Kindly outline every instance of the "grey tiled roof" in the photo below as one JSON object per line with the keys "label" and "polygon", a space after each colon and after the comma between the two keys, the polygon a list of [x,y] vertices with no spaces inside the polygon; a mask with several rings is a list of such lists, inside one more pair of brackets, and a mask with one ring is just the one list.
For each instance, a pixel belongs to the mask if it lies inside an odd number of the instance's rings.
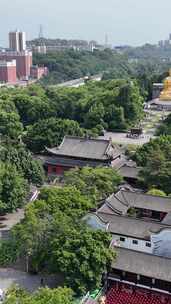
{"label": "grey tiled roof", "polygon": [[171,283],[171,259],[152,255],[150,254],[139,252],[121,248],[115,248],[117,255],[116,261],[112,262],[112,267],[115,269],[121,270],[153,278],[166,281]]}
{"label": "grey tiled roof", "polygon": [[151,234],[160,232],[160,231],[164,229],[171,228],[171,226],[169,225],[165,225],[159,222],[143,220],[130,217],[120,216],[113,214],[113,215],[109,213],[109,214],[102,212],[98,210],[96,214],[100,217],[99,218],[108,223],[108,231],[113,234],[116,234],[124,236],[133,237],[146,240],[150,240],[150,238]]}
{"label": "grey tiled roof", "polygon": [[129,166],[128,164],[124,164],[118,171],[121,176],[128,178],[128,177],[131,178],[137,179],[140,171],[143,168],[134,166]]}
{"label": "grey tiled roof", "polygon": [[119,156],[122,153],[115,147],[113,147],[110,140],[95,139],[75,137],[69,136],[65,136],[60,146],[55,148],[50,149],[46,148],[48,152],[54,155],[61,156],[73,157],[90,159],[99,160],[106,160],[113,159]]}
{"label": "grey tiled roof", "polygon": [[47,164],[55,165],[59,165],[67,167],[69,167],[69,168],[74,166],[77,167],[83,167],[87,166],[94,167],[102,166],[106,166],[111,165],[107,163],[109,162],[105,162],[100,160],[99,161],[91,159],[86,160],[82,159],[70,158],[59,156],[40,156],[39,159],[43,161],[44,164],[49,165]]}
{"label": "grey tiled roof", "polygon": [[128,191],[124,190],[121,190],[115,194],[113,194],[106,200],[106,204],[112,208],[113,210],[117,210],[117,212],[122,214],[126,214],[128,209],[131,207],[140,208],[157,211],[160,212],[167,212],[165,213],[171,212],[171,198],[169,198],[158,196],[151,195],[135,192]]}

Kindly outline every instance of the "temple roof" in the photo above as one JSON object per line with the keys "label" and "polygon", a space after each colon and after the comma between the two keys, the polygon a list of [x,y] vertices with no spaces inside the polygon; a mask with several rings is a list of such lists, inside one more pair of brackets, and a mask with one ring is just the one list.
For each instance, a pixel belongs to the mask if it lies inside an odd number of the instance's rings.
{"label": "temple roof", "polygon": [[97,139],[89,138],[85,138],[69,136],[65,136],[60,146],[50,149],[48,148],[46,149],[50,154],[58,156],[63,156],[77,158],[92,159],[97,160],[101,160],[105,161],[119,157],[121,153],[117,148],[113,146],[110,140]]}
{"label": "temple roof", "polygon": [[171,259],[152,255],[153,254],[149,254],[135,251],[122,248],[115,248],[117,255],[116,261],[114,260],[112,264],[112,268],[141,275],[169,282],[171,282]]}
{"label": "temple roof", "polygon": [[133,192],[125,190],[121,190],[116,193],[117,194],[112,194],[111,196],[106,199],[105,204],[116,213],[119,214],[126,214],[128,210],[130,207],[150,210],[167,213],[171,212],[171,198],[164,197],[151,195],[146,194],[137,192]]}
{"label": "temple roof", "polygon": [[107,210],[103,212],[102,212],[98,210],[96,214],[102,221],[107,223],[107,231],[113,234],[115,234],[123,236],[132,237],[145,240],[150,240],[150,236],[153,234],[157,234],[161,231],[165,229],[171,229],[171,225],[166,225],[162,223],[149,220],[138,219],[136,218],[125,216],[120,216],[113,214],[107,214]]}
{"label": "temple roof", "polygon": [[118,171],[119,174],[124,177],[128,178],[132,178],[137,179],[140,171],[141,171],[142,167],[140,167],[129,165],[129,163],[128,162],[124,164]]}
{"label": "temple roof", "polygon": [[94,167],[103,166],[107,166],[107,164],[101,160],[98,160],[88,159],[89,160],[76,158],[69,157],[71,158],[59,156],[56,155],[55,157],[54,155],[50,156],[44,156],[41,155],[37,158],[40,160],[45,164],[48,165],[59,165],[64,166],[70,168],[74,166],[75,167],[83,167],[87,166]]}

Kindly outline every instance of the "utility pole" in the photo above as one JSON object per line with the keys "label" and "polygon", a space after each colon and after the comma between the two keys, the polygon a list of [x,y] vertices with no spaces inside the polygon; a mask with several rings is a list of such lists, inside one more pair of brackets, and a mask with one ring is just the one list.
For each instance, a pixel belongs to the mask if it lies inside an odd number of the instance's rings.
{"label": "utility pole", "polygon": [[44,38],[43,31],[43,25],[41,24],[40,23],[39,32],[38,38],[40,39]]}

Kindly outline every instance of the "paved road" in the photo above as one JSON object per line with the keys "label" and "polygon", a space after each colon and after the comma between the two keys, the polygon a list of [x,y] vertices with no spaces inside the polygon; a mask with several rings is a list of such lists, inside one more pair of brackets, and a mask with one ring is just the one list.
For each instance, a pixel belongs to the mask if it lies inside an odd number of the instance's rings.
{"label": "paved road", "polygon": [[9,268],[0,268],[0,289],[4,290],[5,292],[11,285],[16,284],[17,284],[26,289],[29,291],[34,291],[41,287],[41,279],[43,276],[44,282],[44,286],[55,287],[57,286],[57,282],[59,282],[59,278],[53,276],[49,276],[45,275],[46,276],[35,275],[31,275],[21,271],[16,270]]}
{"label": "paved road", "polygon": [[130,144],[139,145],[143,145],[145,143],[149,142],[152,137],[152,136],[146,134],[142,137],[137,139],[128,138],[126,137],[127,133],[111,132],[106,132],[104,136],[100,136],[99,138],[103,139],[107,139],[111,138],[113,142],[120,144],[126,145]]}
{"label": "paved road", "polygon": [[[85,77],[83,77],[83,78],[71,80],[66,82],[55,85],[51,85],[50,87],[73,87],[77,88],[85,84]],[[102,77],[102,74],[98,74],[98,75],[91,76],[91,80],[98,81],[100,81]]]}
{"label": "paved road", "polygon": [[163,112],[159,111],[146,111],[147,115],[147,116],[141,123],[142,126],[144,131],[144,135],[142,137],[135,139],[131,138],[127,138],[127,133],[115,132],[106,132],[104,136],[100,136],[99,138],[103,139],[107,139],[112,138],[112,141],[123,145],[133,144],[138,145],[142,145],[150,141],[151,138],[155,138],[156,129],[158,128],[161,123],[162,116],[165,115],[165,117],[171,113],[169,112],[165,112],[163,115]]}

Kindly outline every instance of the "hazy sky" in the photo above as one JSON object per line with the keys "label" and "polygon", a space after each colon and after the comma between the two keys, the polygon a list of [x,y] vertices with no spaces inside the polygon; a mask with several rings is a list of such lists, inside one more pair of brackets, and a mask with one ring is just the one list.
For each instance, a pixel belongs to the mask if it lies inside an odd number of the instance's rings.
{"label": "hazy sky", "polygon": [[109,42],[114,45],[121,44],[129,44],[138,45],[147,42],[155,43],[159,40],[167,38],[169,32],[171,32],[171,0],[82,0],[0,0],[0,45],[7,45],[7,39],[8,31],[18,28],[27,32],[27,37],[30,39],[38,36],[39,24],[42,24],[44,29],[44,36],[50,37],[67,38],[77,38],[89,40],[94,39],[100,42],[104,42],[106,32],[109,38]]}

